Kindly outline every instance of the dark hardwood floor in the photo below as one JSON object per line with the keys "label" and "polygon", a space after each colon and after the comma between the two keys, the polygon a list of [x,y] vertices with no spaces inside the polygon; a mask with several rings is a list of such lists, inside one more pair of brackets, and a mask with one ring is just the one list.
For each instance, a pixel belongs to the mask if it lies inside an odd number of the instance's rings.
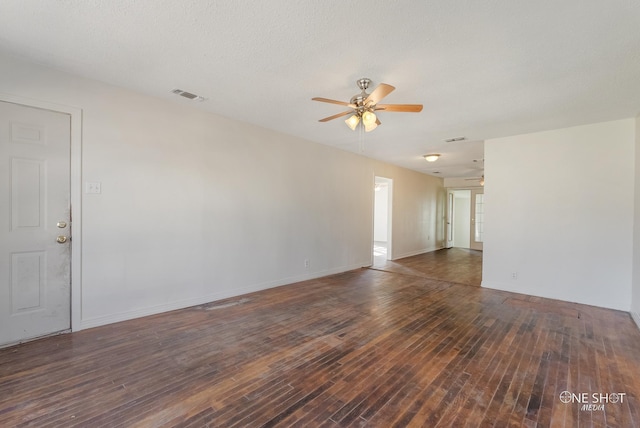
{"label": "dark hardwood floor", "polygon": [[438,279],[463,284],[480,286],[482,278],[482,251],[459,248],[452,248],[439,250],[391,261],[386,259],[386,249],[381,250],[378,256],[374,256],[372,268],[385,271],[434,279]]}
{"label": "dark hardwood floor", "polygon": [[[264,291],[224,301],[44,339],[0,350],[0,426],[52,427],[154,427],[361,426],[548,427],[640,427],[640,332],[627,313],[491,290],[432,279],[369,269],[363,269]],[[596,411],[582,410],[582,404],[561,401],[561,393],[625,393]]]}

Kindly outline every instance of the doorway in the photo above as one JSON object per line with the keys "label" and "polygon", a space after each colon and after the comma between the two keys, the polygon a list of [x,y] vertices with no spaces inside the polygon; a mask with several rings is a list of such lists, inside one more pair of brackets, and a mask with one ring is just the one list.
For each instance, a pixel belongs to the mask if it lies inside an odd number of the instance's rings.
{"label": "doorway", "polygon": [[476,250],[483,250],[484,215],[484,189],[475,189],[471,191],[471,219],[470,248]]}
{"label": "doorway", "polygon": [[452,212],[453,216],[453,228],[452,232],[453,242],[453,247],[464,248],[470,248],[470,239],[471,207],[471,190],[452,190],[453,198],[453,208]]}
{"label": "doorway", "polygon": [[392,259],[391,237],[392,197],[392,191],[393,179],[376,176],[374,182],[374,199],[373,228],[373,259],[374,265],[377,261],[382,262]]}
{"label": "doorway", "polygon": [[[23,104],[19,97],[0,94],[0,157],[3,164],[8,166],[7,173],[0,176],[0,222],[4,226],[0,232],[0,347],[79,327],[79,295],[74,296],[76,304],[72,305],[71,260],[81,249],[71,247],[71,220],[72,187],[74,200],[79,199],[78,188],[79,158],[71,154],[79,151],[80,110],[34,101]],[[75,265],[74,272],[79,272],[79,266]]]}
{"label": "doorway", "polygon": [[464,248],[478,250],[482,250],[484,213],[483,189],[450,189],[448,192],[448,201],[446,222],[447,230],[447,248]]}

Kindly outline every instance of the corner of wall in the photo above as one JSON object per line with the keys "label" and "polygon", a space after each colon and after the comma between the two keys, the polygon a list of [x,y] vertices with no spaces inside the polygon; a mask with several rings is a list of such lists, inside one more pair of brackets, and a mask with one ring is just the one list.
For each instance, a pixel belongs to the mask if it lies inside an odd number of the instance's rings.
{"label": "corner of wall", "polygon": [[633,260],[631,300],[631,308],[630,313],[636,324],[640,329],[640,113],[635,119],[635,144],[634,148],[635,152],[634,173],[634,235],[632,255]]}
{"label": "corner of wall", "polygon": [[630,314],[632,318],[635,322],[638,328],[640,329],[640,313],[632,311],[631,310]]}

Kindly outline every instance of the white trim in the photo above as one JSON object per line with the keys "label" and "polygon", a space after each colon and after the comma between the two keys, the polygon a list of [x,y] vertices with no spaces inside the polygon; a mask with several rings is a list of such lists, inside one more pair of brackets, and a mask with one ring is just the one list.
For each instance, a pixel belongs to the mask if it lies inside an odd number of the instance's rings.
{"label": "white trim", "polygon": [[[510,292],[518,294],[527,294],[523,292],[522,293],[516,292],[511,288],[510,288],[508,284],[492,281],[487,281],[483,280],[482,279],[480,287]],[[536,296],[539,297],[545,297],[543,296]]]}
{"label": "white trim", "polygon": [[636,312],[630,311],[630,314],[632,318],[635,322],[638,328],[640,329],[640,313]]}
{"label": "white trim", "polygon": [[[371,248],[373,249],[375,238],[375,227],[376,197],[375,187],[377,178],[385,180],[388,184],[387,197],[387,256],[386,260],[393,260],[393,187],[394,179],[380,175],[377,175],[374,171],[373,176],[373,183],[372,194],[373,192],[371,211],[372,215],[371,244]],[[374,261],[373,252],[371,254],[371,263],[367,266],[372,266]]]}
{"label": "white trim", "polygon": [[470,238],[470,249],[479,251],[483,251],[483,241],[479,242],[475,240],[475,230],[476,220],[475,222],[476,214],[476,198],[478,194],[484,195],[484,187],[471,190],[470,212],[471,216],[470,231],[469,240]]}
{"label": "white trim", "polygon": [[398,256],[393,258],[392,260],[398,260],[404,258],[422,254],[439,250],[446,248],[444,247],[432,247],[430,248],[422,249],[415,251],[410,252],[399,255]]}
{"label": "white trim", "polygon": [[393,219],[394,197],[394,181],[392,178],[388,178],[388,189],[387,212],[387,260],[393,260],[394,256],[393,233]]}
{"label": "white trim", "polygon": [[453,233],[453,229],[454,199],[455,199],[454,190],[450,189],[447,189],[447,194],[445,210],[446,208],[446,214],[443,219],[444,225],[445,237],[444,241],[445,243],[444,248],[453,248],[453,242],[454,238]]}
{"label": "white trim", "polygon": [[71,201],[73,220],[72,224],[73,230],[73,238],[71,248],[71,330],[76,331],[81,330],[82,302],[82,225],[81,217],[82,205],[81,181],[82,177],[82,112],[80,108],[8,94],[0,93],[0,101],[2,101],[69,114],[71,119],[70,183]]}
{"label": "white trim", "polygon": [[250,293],[276,287],[327,276],[353,270],[360,269],[363,264],[359,264],[289,277],[284,279],[255,284],[231,290],[220,292],[198,297],[171,302],[165,304],[142,308],[114,314],[82,320],[82,329],[90,328],[157,314],[190,307],[212,302],[232,297],[235,297]]}
{"label": "white trim", "polygon": [[541,294],[533,292],[528,288],[521,291],[514,290],[514,286],[504,282],[492,281],[483,281],[481,283],[481,287],[490,289],[503,291],[511,293],[537,297],[565,302],[574,303],[582,305],[591,306],[625,312],[629,310],[623,308],[593,304],[593,303],[576,300],[571,300],[563,299],[558,297]]}
{"label": "white trim", "polygon": [[372,173],[373,185],[371,191],[372,198],[371,201],[371,219],[370,252],[370,263],[365,266],[366,267],[373,266],[374,260],[373,250],[375,242],[375,210],[376,212],[375,204],[376,198],[375,194],[376,178],[375,172]]}

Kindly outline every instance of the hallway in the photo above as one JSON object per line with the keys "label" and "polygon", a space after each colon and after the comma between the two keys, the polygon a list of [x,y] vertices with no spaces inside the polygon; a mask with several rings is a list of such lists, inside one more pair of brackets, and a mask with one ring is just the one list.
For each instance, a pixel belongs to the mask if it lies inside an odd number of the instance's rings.
{"label": "hallway", "polygon": [[480,286],[482,277],[482,251],[459,248],[443,249],[392,261],[386,259],[386,248],[377,243],[374,247],[374,260],[371,269],[432,279],[436,279],[468,285]]}

